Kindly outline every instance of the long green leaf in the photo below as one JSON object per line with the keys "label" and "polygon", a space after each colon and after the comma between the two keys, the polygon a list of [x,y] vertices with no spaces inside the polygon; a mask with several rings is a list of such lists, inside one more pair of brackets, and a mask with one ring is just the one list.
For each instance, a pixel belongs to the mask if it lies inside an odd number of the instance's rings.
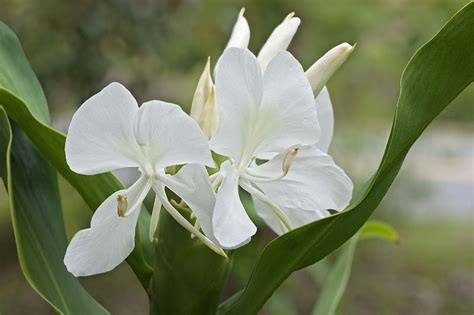
{"label": "long green leaf", "polygon": [[322,291],[318,299],[315,307],[311,315],[333,315],[335,314],[350,277],[351,269],[355,250],[358,239],[357,234],[350,240],[345,244],[344,244],[338,257],[335,266],[332,268],[324,282]]}
{"label": "long green leaf", "polygon": [[49,164],[31,143],[18,126],[11,128],[5,110],[0,106],[0,156],[1,173],[4,183],[7,188],[12,216],[12,220],[19,260],[23,272],[30,285],[57,311],[63,314],[109,314],[106,310],[91,297],[75,277],[68,272],[63,262],[63,257],[67,247],[66,236],[60,204],[56,173]]}
{"label": "long green leaf", "polygon": [[[17,37],[4,23],[0,22],[0,103],[5,109],[9,117],[18,123],[33,143],[43,155],[62,176],[75,187],[91,209],[95,210],[106,198],[114,192],[124,187],[111,173],[92,176],[85,176],[77,174],[71,171],[66,163],[64,150],[65,136],[49,126],[49,117],[47,103],[40,85],[27,61]],[[136,238],[136,248],[127,260],[144,287],[147,290],[152,272],[151,266],[153,259],[152,244],[148,241],[147,232],[150,217],[148,211],[141,211]]]}
{"label": "long green leaf", "polygon": [[458,12],[443,28],[437,35],[415,53],[404,71],[401,81],[401,89],[391,133],[380,165],[376,173],[365,187],[364,191],[354,200],[349,208],[345,211],[294,230],[276,239],[268,245],[259,259],[245,288],[229,302],[222,305],[221,312],[227,314],[256,314],[272,294],[291,273],[318,261],[333,251],[353,236],[372,214],[388,190],[397,174],[408,151],[429,124],[453,99],[474,80],[474,3],[471,2]]}
{"label": "long green leaf", "polygon": [[352,264],[356,246],[360,240],[372,238],[379,238],[388,240],[397,243],[399,239],[398,232],[386,223],[379,221],[368,221],[361,230],[346,243],[342,246],[340,253],[334,266],[330,271],[324,282],[322,291],[313,310],[312,315],[332,315],[336,314],[338,308],[351,274]]}

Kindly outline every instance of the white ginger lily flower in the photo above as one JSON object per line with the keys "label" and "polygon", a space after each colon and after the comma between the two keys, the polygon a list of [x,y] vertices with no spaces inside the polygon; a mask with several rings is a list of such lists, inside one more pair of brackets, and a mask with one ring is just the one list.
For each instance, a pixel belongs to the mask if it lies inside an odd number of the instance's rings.
{"label": "white ginger lily flower", "polygon": [[[216,96],[219,107],[219,126],[210,144],[212,150],[230,158],[223,163],[219,172],[211,177],[214,187],[218,187],[217,197],[212,219],[214,236],[222,247],[229,248],[245,244],[256,231],[256,227],[247,214],[239,198],[238,190],[239,186],[251,194],[256,202],[257,212],[275,232],[280,234],[294,228],[328,215],[327,209],[340,210],[344,209],[350,201],[353,187],[351,180],[334,162],[331,157],[315,146],[320,138],[321,132],[311,86],[300,64],[291,54],[285,51],[278,52],[270,62],[263,74],[257,58],[248,49],[228,48],[222,56],[216,69]],[[270,159],[265,163],[257,166],[256,159]]]}
{"label": "white ginger lily flower", "polygon": [[[91,175],[128,167],[137,167],[141,174],[139,179],[128,188],[115,192],[102,203],[93,215],[90,228],[82,230],[75,234],[68,247],[64,260],[68,270],[76,276],[84,276],[110,271],[123,261],[134,249],[135,241],[135,229],[143,201],[151,189],[156,194],[150,228],[150,237],[153,237],[157,225],[159,213],[162,205],[176,221],[199,238],[214,251],[225,256],[224,252],[211,240],[204,235],[181,215],[169,202],[165,193],[165,186],[172,190],[188,204],[203,227],[203,231],[213,239],[212,235],[210,213],[213,203],[214,193],[208,179],[208,175],[203,165],[214,166],[207,141],[196,122],[184,113],[179,106],[161,101],[149,101],[139,107],[135,99],[125,87],[117,83],[112,83],[86,101],[74,115],[70,125],[65,147],[67,162],[72,170],[80,174]],[[165,174],[164,170],[167,166],[186,164],[175,176]]]}

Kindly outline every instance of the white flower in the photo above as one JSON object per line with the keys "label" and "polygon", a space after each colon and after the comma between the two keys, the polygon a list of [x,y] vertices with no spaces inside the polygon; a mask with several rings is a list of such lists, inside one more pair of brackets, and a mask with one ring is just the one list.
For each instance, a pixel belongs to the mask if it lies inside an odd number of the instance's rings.
{"label": "white flower", "polygon": [[[91,175],[128,167],[136,167],[140,172],[140,178],[128,188],[115,192],[102,203],[93,215],[90,228],[79,231],[73,238],[67,249],[64,262],[70,272],[76,276],[93,275],[111,270],[124,260],[134,248],[135,228],[143,200],[152,188],[156,194],[150,229],[150,238],[154,234],[157,224],[159,211],[162,205],[182,226],[198,237],[208,246],[221,255],[225,255],[223,251],[214,244],[210,216],[215,197],[208,180],[208,175],[203,165],[214,166],[207,141],[196,122],[184,113],[179,106],[161,101],[149,101],[139,107],[135,99],[125,87],[117,83],[112,83],[86,101],[74,115],[70,125],[65,149],[67,161],[71,169],[80,174]],[[165,193],[165,186],[171,189],[188,204],[202,226],[203,230],[212,240],[205,236],[182,216],[169,202]],[[185,165],[174,177],[164,173],[165,167],[189,163],[197,163]]]}
{"label": "white flower", "polygon": [[[350,200],[353,186],[351,181],[329,156],[316,146],[321,136],[313,92],[301,66],[291,54],[285,51],[276,52],[263,73],[258,59],[247,49],[231,47],[226,50],[220,59],[216,69],[216,96],[219,109],[219,126],[215,135],[210,141],[211,150],[230,158],[221,165],[220,172],[212,176],[213,186],[218,188],[217,197],[212,219],[214,235],[221,246],[229,248],[244,244],[256,232],[256,228],[243,207],[238,194],[239,186],[251,194],[256,202],[258,214],[278,233],[283,233],[291,229],[328,215],[327,209],[340,210],[344,209]],[[270,160],[258,166],[257,159]]]}

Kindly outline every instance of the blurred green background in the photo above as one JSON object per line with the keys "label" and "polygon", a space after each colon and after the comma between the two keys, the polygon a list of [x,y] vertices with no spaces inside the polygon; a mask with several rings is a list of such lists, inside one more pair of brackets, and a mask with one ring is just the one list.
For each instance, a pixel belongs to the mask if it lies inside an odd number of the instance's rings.
{"label": "blurred green background", "polygon": [[[159,99],[181,104],[188,111],[197,80],[208,55],[215,62],[225,46],[239,9],[244,5],[251,30],[250,48],[256,53],[275,26],[290,12],[295,11],[302,23],[290,49],[306,68],[326,51],[340,42],[358,43],[357,49],[346,64],[328,84],[335,109],[336,127],[331,153],[358,185],[366,181],[377,167],[387,138],[399,90],[399,80],[404,66],[418,47],[432,37],[454,13],[467,2],[459,0],[436,0],[282,1],[221,1],[215,0],[137,1],[111,0],[105,1],[1,0],[0,18],[18,34],[26,54],[42,84],[48,99],[55,127],[65,131],[73,113],[80,104],[111,81],[123,82],[140,101]],[[474,89],[471,84],[426,132],[412,150],[397,180],[375,215],[394,226],[401,235],[401,243],[397,245],[375,240],[361,242],[357,250],[352,274],[340,314],[474,314],[474,169],[473,117]],[[36,295],[26,282],[19,268],[4,186],[0,190],[0,314],[53,314],[51,308]],[[127,265],[123,264],[116,271],[82,280],[93,296],[114,314],[147,314],[147,297]],[[320,281],[316,275],[335,258],[331,257],[320,266],[296,273],[275,293],[260,314],[309,314],[320,290]],[[249,274],[257,252],[274,236],[263,225],[252,243],[239,251],[226,295],[232,294],[244,283]],[[88,226],[91,213],[76,192],[60,179],[65,217],[69,238],[76,230]]]}

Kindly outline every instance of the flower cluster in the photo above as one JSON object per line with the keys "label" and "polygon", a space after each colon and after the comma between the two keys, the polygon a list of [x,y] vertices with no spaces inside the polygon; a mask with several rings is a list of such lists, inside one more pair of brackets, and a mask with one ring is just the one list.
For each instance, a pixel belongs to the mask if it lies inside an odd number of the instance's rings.
{"label": "flower cluster", "polygon": [[[345,43],[332,49],[305,71],[296,59],[286,51],[301,21],[291,13],[277,26],[256,56],[247,49],[250,36],[250,29],[242,9],[237,19],[230,39],[214,70],[216,80],[213,80],[209,59],[199,80],[192,104],[191,117],[184,113],[179,106],[161,101],[150,101],[139,106],[128,90],[118,82],[111,84],[85,102],[73,116],[66,143],[66,158],[71,169],[79,174],[91,175],[129,167],[137,167],[141,175],[129,188],[115,192],[102,203],[93,215],[90,228],[79,231],[73,238],[67,250],[64,261],[69,271],[78,277],[110,271],[126,258],[134,248],[135,229],[143,200],[151,189],[155,192],[155,199],[150,226],[150,240],[154,237],[161,208],[165,210],[179,223],[216,253],[226,256],[224,249],[236,248],[247,243],[257,230],[242,204],[239,195],[239,187],[251,195],[257,213],[278,235],[331,214],[328,210],[342,211],[351,200],[353,185],[349,178],[327,153],[332,138],[333,126],[332,106],[325,84],[353,50],[353,46]],[[182,199],[182,204],[190,208],[196,220],[192,225],[167,198],[165,187]],[[206,167],[217,168],[210,150],[226,158],[209,177]],[[183,165],[176,174],[168,174],[164,169],[177,165]]]}

